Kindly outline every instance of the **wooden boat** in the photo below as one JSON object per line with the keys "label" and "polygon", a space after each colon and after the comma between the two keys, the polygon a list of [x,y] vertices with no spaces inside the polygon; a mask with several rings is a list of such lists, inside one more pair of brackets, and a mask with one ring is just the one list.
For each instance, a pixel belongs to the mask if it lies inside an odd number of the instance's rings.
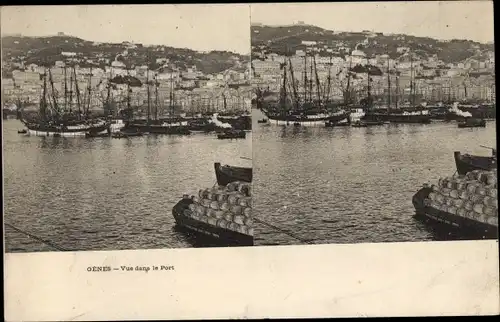
{"label": "wooden boat", "polygon": [[460,175],[464,175],[471,171],[476,170],[492,170],[493,168],[497,168],[496,157],[496,150],[493,150],[493,156],[489,157],[490,156],[477,156],[465,154],[461,154],[461,152],[457,151],[454,152],[454,157],[457,171]]}
{"label": "wooden boat", "polygon": [[218,163],[214,163],[215,172],[218,185],[222,185],[224,186],[231,182],[238,181],[248,182],[252,182],[252,168],[240,167],[231,166],[227,165],[222,166],[221,163],[217,162]]}
{"label": "wooden boat", "polygon": [[[78,115],[68,107],[72,101],[72,95],[68,98],[66,92],[64,98],[65,104],[57,103],[57,98],[51,71],[49,67],[48,74],[46,69],[39,79],[43,80],[43,89],[39,106],[39,117],[32,119],[26,120],[20,112],[20,119],[28,130],[29,135],[40,136],[69,137],[84,136],[88,133],[94,134],[104,132],[109,129],[110,123],[107,119],[90,117],[90,103],[81,103],[78,98]],[[79,93],[75,67],[73,65],[74,83],[77,92]],[[66,85],[66,68],[64,68],[64,82]],[[89,75],[88,85],[92,82]],[[47,81],[47,75],[49,79],[49,88]],[[70,86],[73,87],[73,82],[70,82]],[[90,96],[91,88],[88,88]],[[90,102],[90,97],[87,101]]]}
{"label": "wooden boat", "polygon": [[110,135],[114,138],[125,138],[132,137],[141,136],[144,134],[140,131],[118,131],[113,133]]}
{"label": "wooden boat", "polygon": [[189,212],[189,205],[193,203],[193,200],[187,196],[184,196],[172,209],[172,213],[177,225],[201,237],[225,246],[253,246],[254,242],[253,236],[244,234],[224,228],[215,226],[191,217],[185,214],[187,209]]}
{"label": "wooden boat", "polygon": [[486,127],[486,122],[484,119],[466,118],[465,121],[458,123],[458,128],[463,128],[482,127]]}
{"label": "wooden boat", "polygon": [[106,137],[110,137],[111,135],[111,133],[87,133],[86,132],[85,137],[90,138]]}
{"label": "wooden boat", "polygon": [[331,121],[325,122],[325,127],[333,127],[350,126],[351,124],[351,123],[348,119],[348,121],[343,120],[339,121]]}
{"label": "wooden boat", "polygon": [[28,131],[25,129],[21,129],[23,130],[18,130],[18,134],[27,134]]}
{"label": "wooden boat", "polygon": [[226,131],[223,133],[222,134],[218,134],[217,137],[219,139],[242,139],[246,138],[246,132],[242,130],[238,131],[234,131],[234,130],[232,131]]}
{"label": "wooden boat", "polygon": [[268,120],[264,118],[265,119],[262,119],[258,120],[258,123],[267,123],[268,121]]}
{"label": "wooden boat", "polygon": [[439,210],[425,205],[424,201],[432,191],[432,189],[428,187],[423,187],[412,197],[412,202],[416,211],[416,217],[424,219],[429,223],[435,225],[439,225],[443,228],[450,230],[456,230],[462,235],[477,239],[483,239],[498,238],[498,226],[492,225]]}
{"label": "wooden boat", "polygon": [[352,125],[350,126],[358,128],[364,127],[367,127],[368,125],[364,122],[359,121],[352,123]]}

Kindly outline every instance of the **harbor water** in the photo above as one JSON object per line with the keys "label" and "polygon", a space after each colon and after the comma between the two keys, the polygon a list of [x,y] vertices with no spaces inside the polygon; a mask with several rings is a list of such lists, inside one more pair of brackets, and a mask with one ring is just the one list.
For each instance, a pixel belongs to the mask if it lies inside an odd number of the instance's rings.
{"label": "harbor water", "polygon": [[[189,247],[197,246],[193,240],[183,232],[176,229],[171,209],[184,193],[197,194],[199,189],[213,186],[216,181],[213,162],[250,167],[252,162],[243,158],[252,158],[252,134],[248,131],[246,139],[232,140],[218,140],[215,134],[193,134],[189,136],[146,136],[123,139],[95,138],[32,137],[16,133],[24,126],[17,120],[3,120],[4,195],[4,219],[6,223],[69,250],[106,250]],[[55,250],[6,226],[5,230],[6,252],[49,251]]]}
{"label": "harbor water", "polygon": [[[363,128],[340,127],[334,128],[316,128],[257,124],[257,120],[265,117],[261,112],[253,110],[253,128],[254,206],[255,216],[304,240],[309,240],[313,243],[351,243],[419,241],[440,240],[439,234],[414,218],[415,211],[412,202],[412,196],[425,183],[436,183],[440,177],[451,175],[456,171],[453,151],[490,156],[492,151],[479,146],[496,147],[495,121],[487,122],[486,128],[459,129],[456,123],[434,122],[428,125],[414,124],[392,124]],[[301,243],[288,235],[263,225],[255,225],[255,245],[287,245]]]}

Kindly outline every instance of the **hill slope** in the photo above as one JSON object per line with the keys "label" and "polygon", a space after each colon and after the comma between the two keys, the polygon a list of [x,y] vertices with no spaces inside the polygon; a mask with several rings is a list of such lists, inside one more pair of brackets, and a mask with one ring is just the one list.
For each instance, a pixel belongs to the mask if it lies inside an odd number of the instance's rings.
{"label": "hill slope", "polygon": [[460,40],[442,41],[427,37],[419,37],[401,34],[385,35],[381,33],[363,32],[336,32],[311,25],[295,25],[291,26],[252,26],[251,31],[252,48],[259,48],[280,54],[293,53],[298,49],[303,49],[301,42],[305,40],[318,42],[322,46],[328,46],[334,48],[346,47],[353,51],[357,44],[363,43],[360,48],[369,56],[380,54],[388,54],[392,59],[402,55],[396,51],[398,47],[409,47],[414,53],[423,58],[435,55],[445,63],[453,63],[460,62],[470,57],[477,56],[482,59],[486,51],[494,51],[494,44],[484,44],[468,40]]}
{"label": "hill slope", "polygon": [[[124,61],[129,65],[147,65],[154,70],[160,67],[156,62],[156,58],[167,58],[177,67],[184,71],[187,67],[195,66],[205,74],[217,73],[230,68],[243,71],[245,67],[244,62],[248,61],[249,57],[226,51],[213,51],[204,53],[185,48],[177,48],[165,46],[154,46],[144,47],[140,44],[133,46],[127,43],[96,43],[78,38],[69,36],[34,37],[6,36],[1,38],[4,62],[21,62],[32,64],[53,66],[56,61],[65,59],[61,52],[75,52],[81,60],[80,66],[87,67],[85,62],[89,62],[102,68],[106,66],[106,59],[113,62],[118,55],[127,51]],[[6,64],[7,69],[10,64]]]}

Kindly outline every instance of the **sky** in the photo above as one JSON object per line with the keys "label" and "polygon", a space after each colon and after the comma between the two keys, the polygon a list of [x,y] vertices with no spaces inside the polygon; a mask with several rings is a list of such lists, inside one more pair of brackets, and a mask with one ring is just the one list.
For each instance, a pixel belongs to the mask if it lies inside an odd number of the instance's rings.
{"label": "sky", "polygon": [[288,25],[300,21],[330,30],[339,31],[358,31],[367,30],[386,33],[402,33],[410,35],[431,37],[437,39],[447,40],[455,38],[472,40],[484,43],[494,41],[493,13],[493,1],[474,0],[472,1],[451,1],[379,2],[327,3],[251,4],[251,17],[252,23],[262,23],[266,25]]}
{"label": "sky", "polygon": [[35,6],[1,7],[1,35],[20,34],[24,36],[45,36],[54,35],[60,32],[86,40],[100,42],[117,42],[128,41],[150,45],[165,45],[202,51],[215,50],[226,50],[242,54],[250,54],[250,9],[248,4],[232,4],[228,5],[204,4],[183,4],[179,5],[106,5],[52,6]]}

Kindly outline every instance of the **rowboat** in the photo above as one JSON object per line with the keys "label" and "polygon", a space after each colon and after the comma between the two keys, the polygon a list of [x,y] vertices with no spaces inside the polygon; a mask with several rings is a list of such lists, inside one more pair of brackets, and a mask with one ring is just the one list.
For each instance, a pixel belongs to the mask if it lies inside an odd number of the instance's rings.
{"label": "rowboat", "polygon": [[497,167],[496,158],[496,150],[493,150],[493,156],[480,156],[465,154],[461,154],[461,152],[457,151],[454,152],[454,157],[457,171],[460,175],[464,175],[471,171],[476,170],[489,170],[493,169]]}
{"label": "rowboat", "polygon": [[231,182],[238,181],[248,182],[252,182],[252,168],[240,167],[231,166],[227,165],[222,166],[221,163],[217,162],[218,163],[214,163],[215,172],[218,184],[224,186]]}

